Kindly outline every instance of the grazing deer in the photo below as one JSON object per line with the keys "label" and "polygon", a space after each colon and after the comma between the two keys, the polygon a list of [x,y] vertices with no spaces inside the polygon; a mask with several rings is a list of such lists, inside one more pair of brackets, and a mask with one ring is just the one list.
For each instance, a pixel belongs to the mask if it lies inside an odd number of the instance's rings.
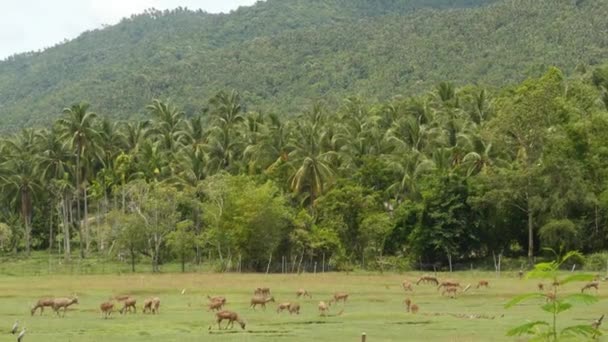
{"label": "grazing deer", "polygon": [[419,308],[417,304],[412,304],[411,307],[411,313],[416,314],[418,313],[419,309]]}
{"label": "grazing deer", "polygon": [[33,316],[38,308],[40,308],[40,315],[44,314],[43,313],[44,307],[52,307],[53,305],[53,298],[40,298],[31,310],[31,315]]}
{"label": "grazing deer", "polygon": [[329,311],[329,305],[324,302],[325,301],[320,301],[318,305],[318,309],[320,313],[321,316],[325,316],[326,312]]}
{"label": "grazing deer", "polygon": [[439,283],[439,282],[437,278],[433,276],[424,275],[420,277],[416,283],[416,285],[419,285],[421,282],[425,284],[428,283],[435,284],[433,285],[438,285]]}
{"label": "grazing deer", "polygon": [[406,307],[406,311],[409,312],[410,312],[411,308],[411,304],[412,304],[410,299],[408,298],[407,297],[404,301],[404,303]]}
{"label": "grazing deer", "polygon": [[296,294],[297,298],[303,297],[307,297],[312,298],[312,297],[306,290],[301,288],[296,291]]}
{"label": "grazing deer", "polygon": [[409,281],[405,280],[402,282],[402,286],[404,290],[405,291],[413,291],[412,285]]}
{"label": "grazing deer", "polygon": [[263,296],[267,297],[270,296],[270,288],[265,287],[263,288],[259,288],[259,287],[254,290],[254,296]]}
{"label": "grazing deer", "polygon": [[480,280],[477,285],[476,287],[478,290],[481,286],[482,287],[488,288],[489,286],[489,282],[485,280]]}
{"label": "grazing deer", "polygon": [[458,292],[458,287],[448,286],[450,287],[445,287],[443,291],[442,290],[442,295],[443,297],[446,293],[448,294],[450,298],[456,298],[457,290]]}
{"label": "grazing deer", "polygon": [[106,319],[110,316],[113,311],[114,307],[114,303],[110,302],[105,302],[100,305],[100,309],[103,317]]}
{"label": "grazing deer", "polygon": [[344,304],[347,300],[349,296],[349,294],[344,292],[338,292],[334,294],[334,297],[333,302],[337,303],[341,300],[342,300]]}
{"label": "grazing deer", "polygon": [[462,288],[462,286],[456,281],[448,280],[440,283],[437,288],[438,290],[442,288],[443,287],[457,287]]}
{"label": "grazing deer", "polygon": [[300,313],[300,305],[297,303],[292,303],[289,307],[289,311],[290,315],[295,313],[295,314],[299,315]]}
{"label": "grazing deer", "polygon": [[288,310],[291,304],[292,303],[286,302],[282,303],[280,303],[277,308],[277,313],[279,313],[285,310]]}
{"label": "grazing deer", "polygon": [[143,307],[143,310],[142,310],[144,314],[147,312],[154,314],[155,314],[159,313],[160,301],[161,300],[157,297],[153,297],[145,299]]}
{"label": "grazing deer", "polygon": [[542,283],[538,283],[537,285],[538,291],[544,291],[544,284]]}
{"label": "grazing deer", "polygon": [[595,281],[591,282],[582,287],[581,292],[582,293],[589,289],[594,288],[599,292],[599,282]]}
{"label": "grazing deer", "polygon": [[218,296],[210,297],[208,294],[207,297],[208,298],[210,302],[215,302],[220,301],[224,304],[226,304],[226,298],[222,296]]}
{"label": "grazing deer", "polygon": [[137,312],[136,307],[136,299],[131,297],[128,298],[124,299],[123,303],[123,307],[121,308],[119,312],[122,314],[127,312],[131,312],[131,308],[135,314]]}
{"label": "grazing deer", "polygon": [[[225,310],[216,313],[216,321],[218,325],[218,329],[221,330],[221,322],[224,320],[228,320],[228,322],[225,328],[227,330],[229,326],[232,329],[233,326],[235,321],[239,323],[239,324],[244,331],[246,324],[243,319],[241,319],[239,315],[235,312]],[[211,329],[211,325],[210,324],[209,329],[210,330]]]}
{"label": "grazing deer", "polygon": [[218,311],[222,309],[225,303],[220,300],[216,300],[218,301],[213,301],[208,304],[208,310],[206,311]]}
{"label": "grazing deer", "polygon": [[271,302],[275,302],[275,301],[274,297],[267,298],[265,297],[259,297],[255,296],[257,297],[253,297],[250,302],[250,307],[252,307],[255,311],[255,309],[257,305],[261,305],[264,310],[266,309],[266,303]]}
{"label": "grazing deer", "polygon": [[559,281],[555,280],[552,284],[553,287],[556,288],[560,286],[561,285]]}

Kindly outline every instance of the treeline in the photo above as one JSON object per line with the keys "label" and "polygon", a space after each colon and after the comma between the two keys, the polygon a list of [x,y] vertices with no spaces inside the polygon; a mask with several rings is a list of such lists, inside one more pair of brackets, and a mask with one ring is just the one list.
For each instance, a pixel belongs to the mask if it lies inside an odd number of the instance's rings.
{"label": "treeline", "polygon": [[148,257],[155,271],[166,260],[177,260],[183,263],[215,260],[225,267],[239,263],[243,269],[264,270],[269,259],[325,260],[336,268],[345,270],[355,265],[378,267],[393,263],[447,263],[498,256],[535,256],[543,246],[559,250],[578,249],[587,253],[605,250],[608,246],[608,69],[597,69],[566,80],[558,69],[551,68],[541,77],[492,92],[476,86],[457,87],[443,82],[424,95],[374,103],[356,97],[346,98],[338,110],[329,110],[321,102],[287,119],[285,115],[248,111],[237,92],[220,92],[210,99],[203,113],[184,113],[176,104],[155,100],[146,107],[150,118],[140,121],[114,121],[94,113],[88,104],[77,104],[65,109],[62,117],[45,129],[25,129],[0,141],[0,247],[5,253],[47,249],[68,259],[97,253],[132,260]]}
{"label": "treeline", "polygon": [[578,65],[597,66],[608,53],[608,35],[596,33],[605,31],[605,19],[608,15],[608,1],[536,0],[385,0],[368,1],[324,0],[275,0],[261,2],[226,15],[215,15],[181,8],[171,11],[150,10],[103,29],[86,32],[76,39],[38,53],[17,55],[0,62],[0,132],[10,132],[25,127],[48,125],[55,119],[57,108],[86,99],[95,99],[95,110],[114,119],[132,119],[146,117],[145,107],[152,98],[170,98],[184,110],[191,113],[206,105],[206,101],[221,90],[236,89],[250,109],[281,113],[297,112],[319,97],[328,99],[329,108],[335,109],[343,98],[356,94],[373,102],[386,101],[394,94],[421,94],[442,81],[493,85],[498,87],[541,75],[551,65],[557,66],[570,76]]}

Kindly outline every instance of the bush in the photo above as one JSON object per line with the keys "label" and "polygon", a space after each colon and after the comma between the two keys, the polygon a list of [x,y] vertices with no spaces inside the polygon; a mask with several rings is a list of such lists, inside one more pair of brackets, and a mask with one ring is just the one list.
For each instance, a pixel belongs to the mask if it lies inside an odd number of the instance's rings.
{"label": "bush", "polygon": [[586,257],[584,269],[590,271],[602,271],[607,270],[608,256],[608,252],[601,252],[599,253],[595,253],[591,254]]}

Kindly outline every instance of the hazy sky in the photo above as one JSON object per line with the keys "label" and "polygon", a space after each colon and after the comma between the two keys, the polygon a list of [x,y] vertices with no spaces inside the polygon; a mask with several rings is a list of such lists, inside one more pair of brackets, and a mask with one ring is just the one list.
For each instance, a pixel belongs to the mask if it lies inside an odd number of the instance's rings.
{"label": "hazy sky", "polygon": [[152,7],[159,9],[172,9],[180,6],[192,9],[202,9],[211,13],[227,12],[240,6],[246,6],[254,4],[257,0],[0,0],[0,60],[15,53],[30,51],[52,46],[66,38],[71,39],[77,37],[82,31],[98,28],[103,24],[115,24],[122,18],[138,13]]}

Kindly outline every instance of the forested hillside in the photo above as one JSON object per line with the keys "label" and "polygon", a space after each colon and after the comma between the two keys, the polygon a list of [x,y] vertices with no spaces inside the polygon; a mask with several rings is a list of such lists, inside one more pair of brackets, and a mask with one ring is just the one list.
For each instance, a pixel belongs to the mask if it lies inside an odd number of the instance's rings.
{"label": "forested hillside", "polygon": [[[358,265],[368,269],[389,268],[408,269],[423,264],[449,265],[461,262],[491,260],[495,255],[536,257],[544,246],[559,251],[577,249],[589,254],[608,248],[608,68],[580,71],[568,79],[557,68],[549,68],[541,77],[529,79],[520,84],[492,90],[477,86],[458,87],[443,81],[421,95],[376,102],[364,97],[346,97],[335,110],[321,102],[304,108],[291,117],[255,112],[237,92],[218,92],[205,104],[208,113],[187,117],[181,103],[153,100],[144,109],[152,119],[121,122],[93,112],[96,108],[83,103],[66,108],[60,118],[43,130],[28,128],[0,140],[0,253],[28,253],[34,249],[46,249],[72,259],[74,246],[82,258],[97,253],[105,258],[148,259],[156,271],[165,261],[214,262],[219,269],[265,269],[269,259],[287,258],[294,265],[303,260],[322,262],[343,270]],[[604,270],[606,261],[592,256],[584,265]]]}
{"label": "forested hillside", "polygon": [[0,129],[7,131],[23,126],[47,124],[56,118],[65,106],[82,101],[90,102],[96,111],[113,118],[142,118],[146,113],[142,108],[154,98],[170,98],[181,105],[189,116],[205,110],[208,99],[221,90],[237,89],[249,108],[291,116],[321,98],[326,99],[331,108],[337,108],[342,98],[355,94],[368,99],[388,100],[395,95],[419,94],[441,81],[492,85],[496,87],[540,75],[552,64],[571,74],[577,65],[593,66],[608,54],[607,0],[569,0],[417,0],[347,1],[271,0],[224,15],[213,15],[181,9],[168,12],[153,11],[127,19],[117,25],[85,33],[76,39],[38,53],[18,55],[0,63]]}

